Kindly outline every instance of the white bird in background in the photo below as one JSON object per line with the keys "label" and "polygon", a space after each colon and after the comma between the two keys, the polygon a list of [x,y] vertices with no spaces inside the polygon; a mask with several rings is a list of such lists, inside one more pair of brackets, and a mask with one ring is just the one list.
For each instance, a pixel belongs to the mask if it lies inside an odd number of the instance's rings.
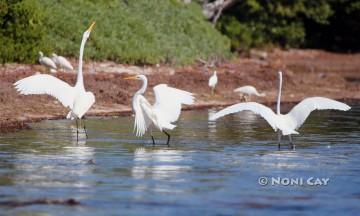
{"label": "white bird in background", "polygon": [[[53,96],[61,102],[63,106],[68,107],[71,111],[68,113],[67,118],[76,118],[77,130],[77,138],[78,136],[78,123],[77,119],[79,119],[81,124],[81,119],[83,116],[95,102],[95,95],[91,92],[87,92],[84,87],[82,68],[83,64],[83,55],[85,44],[90,35],[91,31],[94,26],[95,22],[92,23],[92,24],[83,34],[82,40],[80,48],[79,64],[76,85],[73,87],[59,79],[50,75],[44,74],[39,74],[30,76],[25,78],[18,81],[14,84],[16,89],[22,94],[26,95],[37,94],[47,94]],[[84,130],[86,134],[85,123],[84,125]]]}
{"label": "white bird in background", "polygon": [[269,108],[261,104],[253,102],[239,103],[228,107],[218,112],[210,117],[209,120],[215,120],[219,118],[228,114],[234,113],[246,110],[251,111],[259,115],[265,119],[275,131],[278,131],[278,143],[280,149],[281,135],[285,136],[288,135],[291,144],[293,148],[295,147],[292,142],[291,134],[299,134],[296,130],[303,124],[312,111],[317,110],[324,110],[329,109],[346,111],[350,109],[349,105],[334,100],[322,97],[311,97],[305,99],[299,103],[286,115],[280,114],[280,103],[282,83],[282,74],[283,73],[279,72],[279,89],[277,101],[277,112],[276,114]]}
{"label": "white bird in background", "polygon": [[50,72],[55,73],[57,68],[57,67],[54,61],[50,58],[43,55],[43,52],[40,51],[39,54],[40,55],[39,59],[39,63],[44,66],[50,69]]}
{"label": "white bird in background", "polygon": [[250,85],[246,85],[248,86],[243,86],[235,89],[234,92],[237,92],[248,95],[248,97],[249,98],[245,97],[245,101],[250,101],[251,99],[251,95],[255,95],[259,97],[263,97],[267,94],[263,93],[259,93],[256,88]]}
{"label": "white bird in background", "polygon": [[[142,86],[135,94],[133,98],[132,105],[133,112],[135,113],[135,118],[134,131],[136,131],[136,136],[143,136],[151,125],[153,125],[159,129],[159,130],[167,135],[167,144],[169,147],[170,135],[166,130],[173,130],[177,125],[171,124],[178,120],[181,112],[181,105],[183,104],[190,105],[194,103],[194,97],[192,93],[175,88],[169,87],[165,84],[161,84],[157,85],[153,88],[155,96],[156,101],[152,106],[143,95],[145,93],[147,86],[147,80],[146,76],[142,75],[135,75],[124,79],[129,80],[140,80],[143,82]],[[155,141],[150,129],[150,134],[154,145],[155,145]]]}
{"label": "white bird in background", "polygon": [[65,70],[63,69],[69,70],[73,70],[73,66],[71,64],[66,58],[62,56],[58,56],[57,54],[53,53],[52,55],[52,59],[56,64],[58,66],[62,69]]}
{"label": "white bird in background", "polygon": [[213,74],[209,79],[209,80],[208,84],[212,91],[212,96],[214,93],[214,91],[218,81],[217,73],[215,70]]}

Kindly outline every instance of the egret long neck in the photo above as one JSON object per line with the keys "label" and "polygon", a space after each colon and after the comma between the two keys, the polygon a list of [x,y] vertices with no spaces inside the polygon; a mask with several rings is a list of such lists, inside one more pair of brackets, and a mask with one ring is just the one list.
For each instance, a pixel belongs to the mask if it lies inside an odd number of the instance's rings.
{"label": "egret long neck", "polygon": [[77,78],[76,87],[81,88],[83,90],[85,90],[84,85],[83,78],[83,74],[82,70],[83,66],[83,54],[85,45],[87,38],[85,37],[83,37],[80,48],[79,60],[78,71]]}
{"label": "egret long neck", "polygon": [[146,90],[147,86],[147,81],[146,77],[145,77],[141,79],[143,82],[142,87],[136,92],[137,96],[139,94],[144,94]]}
{"label": "egret long neck", "polygon": [[280,104],[281,98],[282,82],[282,74],[283,73],[279,72],[279,88],[278,92],[277,105],[277,114],[280,114]]}

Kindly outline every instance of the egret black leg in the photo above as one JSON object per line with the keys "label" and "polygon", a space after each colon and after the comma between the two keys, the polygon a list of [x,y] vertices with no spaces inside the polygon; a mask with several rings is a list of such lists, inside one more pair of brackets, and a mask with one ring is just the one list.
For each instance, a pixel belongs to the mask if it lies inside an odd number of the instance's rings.
{"label": "egret black leg", "polygon": [[77,138],[77,142],[78,140],[78,136],[79,132],[78,127],[78,119],[76,119],[76,126]]}
{"label": "egret black leg", "polygon": [[83,120],[83,127],[86,137],[87,139],[88,137],[88,136],[85,124],[85,120],[83,118],[82,122]]}
{"label": "egret black leg", "polygon": [[151,135],[152,141],[153,146],[155,146],[155,141],[153,135]]}
{"label": "egret black leg", "polygon": [[167,135],[168,139],[167,137],[167,144],[169,148],[170,144],[169,146],[170,138],[170,134],[168,133],[164,130],[162,131]]}
{"label": "egret black leg", "polygon": [[278,131],[278,150],[280,150],[281,146],[281,133],[279,129]]}
{"label": "egret black leg", "polygon": [[290,143],[292,149],[295,150],[295,145],[293,143],[291,135],[289,135],[289,139]]}

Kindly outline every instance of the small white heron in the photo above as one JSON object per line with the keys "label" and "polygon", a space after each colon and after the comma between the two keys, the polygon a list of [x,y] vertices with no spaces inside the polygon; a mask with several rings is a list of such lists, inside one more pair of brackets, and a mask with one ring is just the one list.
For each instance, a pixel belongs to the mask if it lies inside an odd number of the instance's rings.
{"label": "small white heron", "polygon": [[228,107],[216,113],[209,118],[209,120],[215,120],[219,118],[228,114],[234,113],[247,110],[259,115],[265,119],[275,131],[278,131],[278,144],[280,149],[281,136],[289,136],[290,143],[294,149],[295,146],[292,143],[291,134],[299,134],[296,130],[303,124],[312,111],[317,110],[324,110],[329,109],[346,111],[350,109],[351,107],[344,103],[340,102],[330,99],[322,97],[313,97],[307,98],[302,101],[295,106],[288,114],[284,115],[280,113],[280,103],[282,83],[282,72],[279,72],[279,89],[277,101],[277,110],[276,114],[269,108],[261,104],[253,102],[239,103]]}
{"label": "small white heron", "polygon": [[39,63],[44,66],[50,69],[50,72],[55,73],[57,68],[56,64],[55,63],[51,58],[44,56],[42,51],[39,51],[39,55],[40,55],[39,59]]}
{"label": "small white heron", "polygon": [[56,64],[59,67],[64,70],[64,69],[73,71],[73,66],[71,64],[66,58],[62,56],[58,56],[57,54],[53,53],[52,55],[52,59]]}
{"label": "small white heron", "polygon": [[[77,139],[78,137],[78,123],[77,119],[79,119],[81,124],[81,119],[94,103],[96,98],[92,92],[87,92],[84,86],[82,69],[83,63],[83,55],[85,44],[90,35],[91,31],[96,23],[94,21],[92,24],[83,34],[82,40],[80,48],[79,60],[79,64],[76,83],[74,87],[71,86],[67,83],[57,78],[50,75],[44,74],[38,74],[27,77],[18,81],[14,84],[16,89],[22,94],[26,95],[37,94],[35,95],[43,94],[47,94],[53,96],[61,102],[63,106],[68,107],[70,111],[67,116],[67,118],[76,118],[77,130]],[[85,123],[84,125],[84,130],[86,134]]]}
{"label": "small white heron", "polygon": [[181,112],[181,105],[183,104],[190,105],[194,103],[194,97],[192,93],[178,89],[170,87],[165,84],[161,84],[157,85],[153,88],[155,96],[156,101],[152,106],[143,95],[145,93],[147,86],[147,80],[146,76],[142,75],[137,75],[124,78],[127,80],[140,80],[143,82],[142,86],[135,94],[132,101],[132,109],[135,114],[135,118],[134,131],[136,131],[136,136],[143,136],[146,132],[149,127],[152,140],[154,146],[155,145],[155,141],[153,136],[151,132],[151,126],[153,125],[161,131],[167,135],[167,144],[169,147],[170,138],[170,134],[165,130],[172,130],[177,126],[172,123],[178,120]]}
{"label": "small white heron", "polygon": [[209,79],[209,80],[208,84],[211,89],[212,93],[213,96],[215,89],[215,88],[218,82],[217,72],[215,70],[213,74]]}
{"label": "small white heron", "polygon": [[259,93],[255,87],[250,85],[246,85],[248,86],[243,86],[235,89],[234,92],[236,92],[241,93],[245,95],[248,95],[248,97],[245,96],[245,101],[250,101],[251,99],[251,95],[255,95],[259,97],[263,97],[267,94],[263,93]]}

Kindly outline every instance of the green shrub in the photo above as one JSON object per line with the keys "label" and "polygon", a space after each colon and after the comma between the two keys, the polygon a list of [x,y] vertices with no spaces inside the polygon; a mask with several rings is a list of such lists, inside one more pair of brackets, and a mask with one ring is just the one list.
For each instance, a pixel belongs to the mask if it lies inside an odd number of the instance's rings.
{"label": "green shrub", "polygon": [[42,24],[43,14],[37,2],[29,0],[0,0],[0,63],[17,61],[22,62],[32,62],[36,61],[39,49],[46,50],[46,44],[42,44],[43,40],[44,32]]}
{"label": "green shrub", "polygon": [[0,57],[1,62],[33,62],[37,60],[38,51],[42,50],[46,55],[55,52],[67,56],[78,57],[79,48],[82,34],[92,21],[98,22],[89,40],[85,53],[85,58],[91,58],[97,60],[111,60],[123,63],[133,63],[144,64],[165,63],[184,64],[193,62],[197,58],[204,58],[225,57],[230,55],[230,41],[215,29],[203,18],[201,7],[197,4],[186,5],[177,0],[138,0],[134,1],[124,0],[35,0],[0,0],[0,43],[1,52]]}
{"label": "green shrub", "polygon": [[306,30],[304,24],[304,19],[320,24],[326,24],[328,19],[332,14],[331,7],[326,0],[320,0],[316,1],[310,0],[294,0],[290,1],[286,0],[243,0],[237,2],[231,9],[227,10],[220,20],[217,26],[221,31],[231,39],[232,49],[237,50],[246,50],[252,47],[256,47],[271,44],[278,45],[284,47],[297,47],[303,45],[305,41]]}
{"label": "green shrub", "polygon": [[54,51],[64,55],[77,57],[82,33],[93,20],[97,22],[86,49],[85,56],[98,60],[107,59],[124,63],[152,64],[157,63],[171,63],[180,64],[191,63],[197,58],[223,57],[229,55],[230,47],[230,41],[210,25],[203,17],[200,6],[196,4],[186,5],[177,0],[142,0],[130,1],[108,0],[89,1],[83,0],[65,0],[61,1],[51,0],[38,0],[46,13],[44,24],[47,28],[46,41],[53,45]]}

